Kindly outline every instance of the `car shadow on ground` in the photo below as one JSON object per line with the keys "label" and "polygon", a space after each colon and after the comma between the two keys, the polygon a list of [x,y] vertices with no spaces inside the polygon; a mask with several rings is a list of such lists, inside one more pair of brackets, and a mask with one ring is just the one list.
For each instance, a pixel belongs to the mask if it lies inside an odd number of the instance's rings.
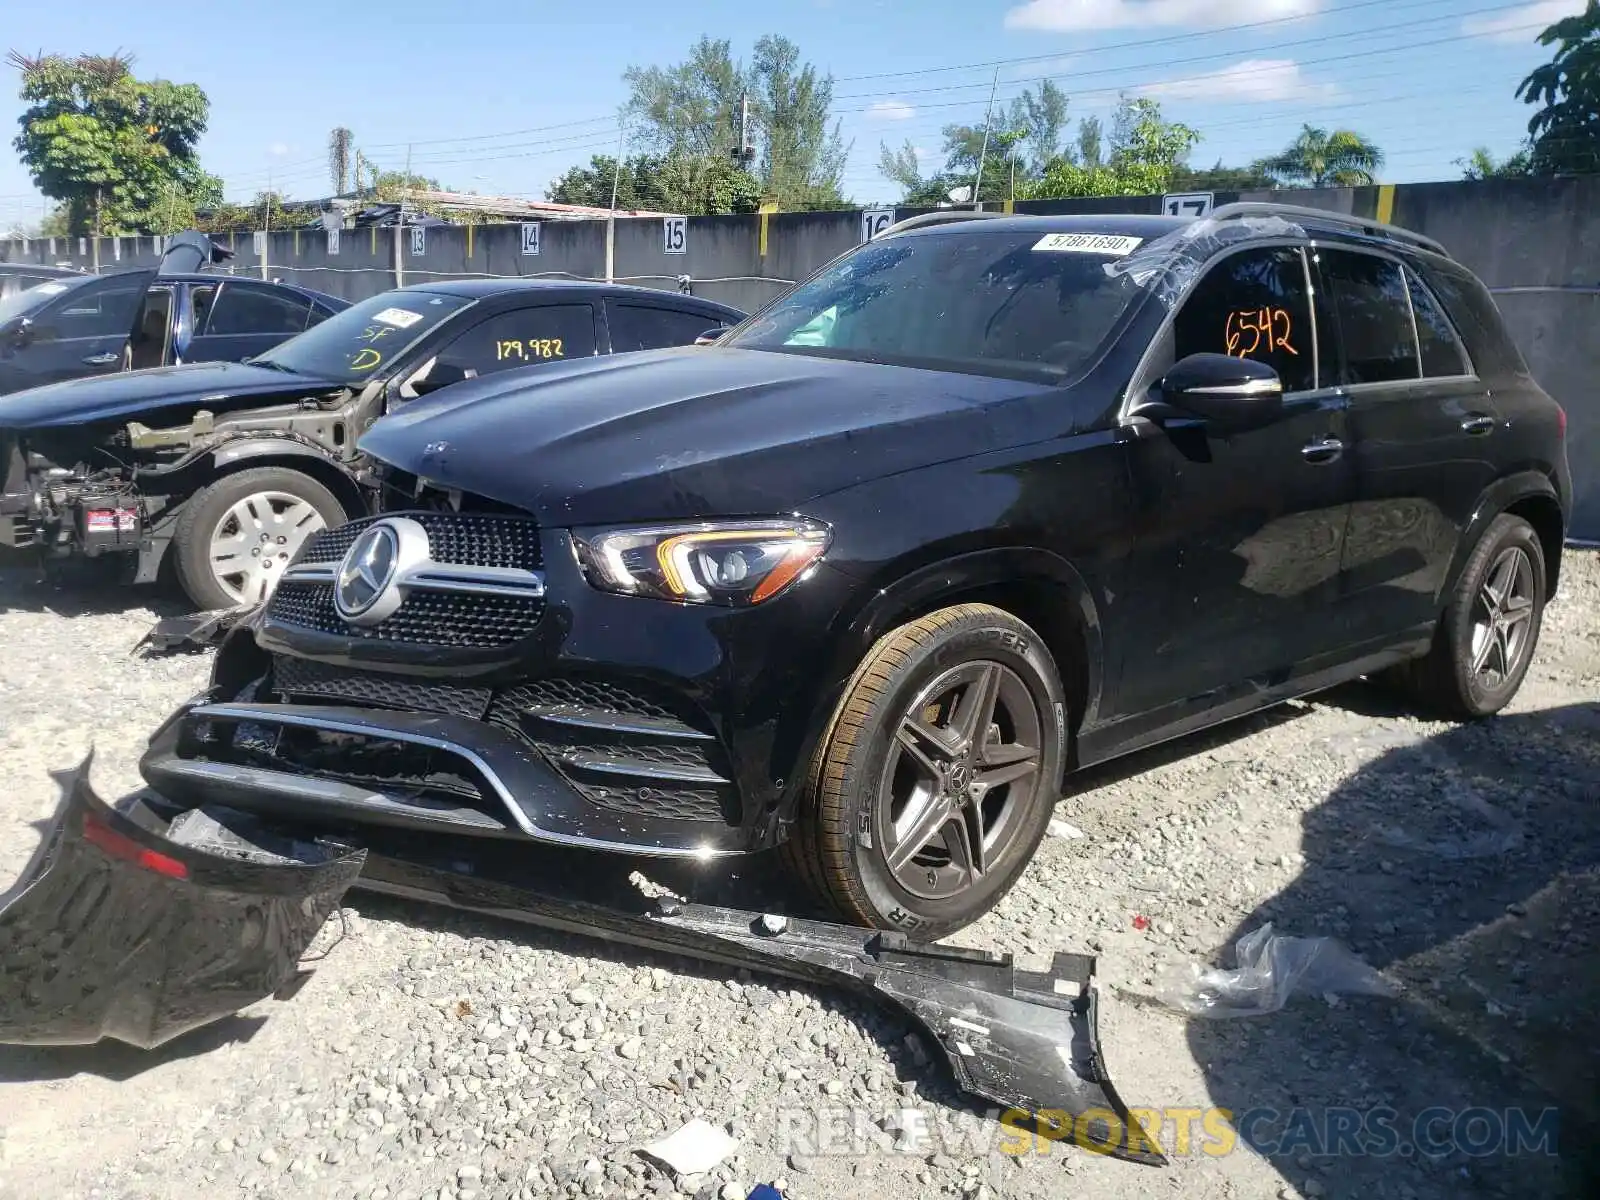
{"label": "car shadow on ground", "polygon": [[0,1045],[0,1083],[62,1080],[81,1075],[92,1075],[116,1082],[129,1081],[151,1070],[176,1061],[207,1055],[231,1044],[245,1044],[252,1040],[269,1019],[264,1016],[235,1015],[185,1034],[151,1051],[109,1039],[91,1045],[35,1046]]}
{"label": "car shadow on ground", "polygon": [[0,612],[29,612],[53,614],[69,618],[115,614],[136,610],[147,610],[160,618],[188,613],[196,607],[172,584],[133,586],[103,564],[73,562],[42,571],[37,568],[0,568]]}
{"label": "car shadow on ground", "polygon": [[[1269,920],[1280,935],[1337,938],[1402,986],[1399,999],[1298,997],[1273,1015],[1190,1022],[1189,1043],[1207,1078],[1211,1102],[1233,1114],[1234,1128],[1307,1195],[1412,1197],[1600,1195],[1596,1148],[1600,1124],[1600,704],[1586,703],[1455,727],[1431,739],[1406,742],[1402,732],[1376,726],[1348,737],[1363,764],[1302,820],[1305,868],[1296,881],[1237,924],[1216,959],[1232,967],[1231,945]],[[1388,701],[1374,689],[1355,688],[1326,698],[1359,711],[1382,711]],[[1338,1121],[1359,1131],[1340,1142]],[[1540,1135],[1555,1129],[1554,1154]]]}

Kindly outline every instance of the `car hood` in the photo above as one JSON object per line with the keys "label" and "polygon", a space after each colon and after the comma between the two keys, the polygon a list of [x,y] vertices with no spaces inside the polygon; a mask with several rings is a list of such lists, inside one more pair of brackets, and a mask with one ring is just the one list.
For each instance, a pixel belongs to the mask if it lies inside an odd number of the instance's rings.
{"label": "car hood", "polygon": [[456,385],[380,420],[360,439],[360,448],[381,460],[442,486],[487,496],[559,524],[784,512],[806,500],[870,479],[1029,440],[1028,404],[1004,403],[1046,393],[1048,388],[1023,382],[785,353],[710,347],[684,347],[542,366]]}
{"label": "car hood", "polygon": [[174,405],[267,396],[276,393],[323,392],[343,386],[336,381],[306,376],[243,363],[213,362],[150,369],[64,381],[0,397],[0,428],[23,429],[62,427],[135,417],[141,413]]}

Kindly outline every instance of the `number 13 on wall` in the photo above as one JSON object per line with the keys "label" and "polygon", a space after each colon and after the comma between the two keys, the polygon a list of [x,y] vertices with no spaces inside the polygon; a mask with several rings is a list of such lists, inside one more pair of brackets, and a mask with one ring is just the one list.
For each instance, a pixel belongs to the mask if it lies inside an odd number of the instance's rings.
{"label": "number 13 on wall", "polygon": [[670,254],[686,254],[686,218],[679,216],[663,218],[664,236],[664,252]]}

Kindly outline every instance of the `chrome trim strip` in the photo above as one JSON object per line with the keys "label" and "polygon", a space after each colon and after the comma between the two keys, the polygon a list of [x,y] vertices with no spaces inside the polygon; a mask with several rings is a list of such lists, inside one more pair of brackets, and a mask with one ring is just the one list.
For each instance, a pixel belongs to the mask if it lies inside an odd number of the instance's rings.
{"label": "chrome trim strip", "polygon": [[1280,380],[1272,379],[1253,379],[1237,385],[1223,385],[1195,387],[1187,390],[1201,394],[1251,396],[1269,394],[1282,394],[1283,388]]}
{"label": "chrome trim strip", "polygon": [[[545,594],[544,573],[513,568],[481,567],[437,563],[430,560],[400,572],[392,585],[404,591],[412,589],[437,592],[448,592],[535,598],[542,598]],[[310,564],[288,568],[279,579],[280,583],[315,584],[333,585],[337,580],[338,564]]]}
{"label": "chrome trim strip", "polygon": [[280,582],[313,584],[320,583],[333,584],[337,577],[337,564],[309,564],[298,566],[291,566],[279,578]]}
{"label": "chrome trim strip", "polygon": [[700,783],[710,785],[726,785],[731,782],[707,768],[677,765],[657,764],[623,755],[605,756],[580,751],[557,754],[562,762],[575,768],[631,778],[686,783]]}
{"label": "chrome trim strip", "polygon": [[336,718],[275,711],[272,705],[219,703],[199,706],[186,713],[189,718],[231,720],[293,726],[426,746],[459,756],[480,772],[493,788],[519,830],[532,839],[546,843],[601,850],[634,856],[675,857],[702,859],[733,856],[739,851],[711,849],[664,849],[558,833],[542,829],[532,824],[499,776],[482,756],[472,749],[444,738]]}

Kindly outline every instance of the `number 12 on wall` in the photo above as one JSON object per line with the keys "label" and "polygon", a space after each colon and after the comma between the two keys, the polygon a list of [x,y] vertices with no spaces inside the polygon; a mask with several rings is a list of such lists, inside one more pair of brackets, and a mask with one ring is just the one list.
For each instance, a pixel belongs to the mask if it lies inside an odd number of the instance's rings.
{"label": "number 12 on wall", "polygon": [[686,254],[686,217],[667,217],[663,219],[664,237],[664,252],[670,254]]}

